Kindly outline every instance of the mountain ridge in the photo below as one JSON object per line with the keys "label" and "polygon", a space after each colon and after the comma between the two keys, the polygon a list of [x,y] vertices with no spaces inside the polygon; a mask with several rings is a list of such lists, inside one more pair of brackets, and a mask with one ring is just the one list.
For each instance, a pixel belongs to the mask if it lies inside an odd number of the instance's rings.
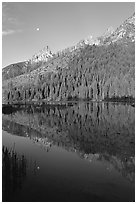
{"label": "mountain ridge", "polygon": [[[81,40],[75,45],[64,49],[59,51],[56,53],[52,53],[48,45],[41,50],[40,50],[33,55],[32,54],[32,58],[29,59],[24,61],[24,65],[25,66],[29,64],[29,63],[34,64],[32,63],[44,62],[48,61],[49,58],[51,58],[58,53],[61,53],[65,51],[66,50],[73,51],[77,49],[86,45],[100,45],[113,43],[120,39],[116,38],[116,36],[117,34],[120,38],[123,34],[124,37],[126,31],[123,30],[123,27],[126,27],[126,24],[130,24],[134,25],[134,32],[132,28],[133,33],[128,33],[128,37],[130,38],[133,37],[132,42],[135,41],[135,13],[133,13],[133,15],[126,20],[125,20],[123,24],[119,26],[115,31],[111,25],[105,32],[104,32],[102,36],[96,37],[96,38],[91,35],[86,38]],[[11,66],[18,64],[18,63],[14,63],[13,65],[12,63]],[[23,63],[23,62],[19,62],[19,65],[21,63]],[[2,69],[4,69],[10,65],[9,65]],[[109,42],[105,42],[109,40]],[[121,30],[119,29],[122,28]]]}
{"label": "mountain ridge", "polygon": [[[111,29],[100,37],[94,38],[91,36],[81,41],[74,46],[67,48],[56,53],[52,53],[48,46],[43,50],[37,53],[29,60],[20,64],[15,64],[11,66],[7,67],[2,70],[3,78],[3,85],[4,91],[10,87],[12,81],[12,88],[13,86],[17,89],[22,86],[28,89],[31,85],[36,86],[43,86],[43,82],[46,87],[44,87],[48,93],[48,98],[44,94],[44,90],[41,94],[40,98],[47,100],[61,100],[66,98],[74,97],[91,98],[96,100],[100,98],[101,100],[105,97],[111,96],[114,94],[108,94],[108,90],[105,90],[105,94],[101,91],[100,86],[104,86],[103,84],[103,80],[107,80],[106,77],[109,77],[107,73],[108,71],[112,75],[115,80],[120,80],[118,73],[120,73],[126,78],[124,83],[128,83],[128,86],[131,86],[132,81],[132,88],[127,88],[125,96],[134,96],[133,92],[134,82],[134,66],[135,48],[134,50],[135,38],[135,14],[130,17],[121,25],[114,31]],[[49,84],[54,83],[54,79],[55,75],[57,77],[56,81],[57,89],[61,90],[64,89],[63,93],[63,97],[55,97],[50,96],[49,92],[54,92],[53,96],[56,91],[55,85],[50,85],[54,87],[52,90]],[[121,93],[121,88],[117,87],[118,91],[113,96],[124,96]],[[108,80],[109,88],[109,90],[113,83],[112,80]],[[74,85],[73,90],[70,85],[70,81],[73,81]],[[89,72],[89,75],[83,75],[82,72]],[[127,74],[131,77],[131,82],[129,82]],[[60,91],[55,95],[62,95],[62,91]],[[101,72],[104,79],[101,79],[100,72]],[[92,93],[95,86],[95,95]],[[111,73],[108,67],[108,66],[111,67]],[[92,86],[94,80],[96,85],[93,85]],[[68,92],[65,95],[65,89]],[[124,67],[126,67],[126,71],[124,71]],[[115,74],[115,70],[117,70],[117,74]],[[85,93],[81,95],[80,92]],[[126,58],[129,57],[126,62]],[[122,68],[122,73],[120,71]],[[101,94],[101,97],[98,96]],[[59,80],[57,83],[57,79]],[[90,96],[94,95],[94,97]],[[70,79],[69,74],[71,77]]]}

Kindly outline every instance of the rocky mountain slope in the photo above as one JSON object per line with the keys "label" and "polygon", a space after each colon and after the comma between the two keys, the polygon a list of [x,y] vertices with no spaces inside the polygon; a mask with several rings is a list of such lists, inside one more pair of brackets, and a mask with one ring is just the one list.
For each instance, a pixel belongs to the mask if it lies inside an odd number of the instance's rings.
{"label": "rocky mountain slope", "polygon": [[2,73],[3,79],[3,98],[4,102],[18,102],[43,100],[48,101],[57,101],[75,99],[103,100],[106,98],[134,98],[135,82],[134,83],[135,53],[135,13],[114,31],[112,28],[107,30],[107,32],[100,37],[95,39],[91,36],[81,41],[76,45],[53,54],[50,50],[48,46],[44,49],[32,57],[32,59],[19,63],[11,65],[3,69]]}
{"label": "rocky mountain slope", "polygon": [[124,43],[128,44],[127,43],[132,41],[133,43],[135,40],[135,13],[130,17],[121,25],[109,36],[103,41],[106,43],[115,42],[120,43]]}
{"label": "rocky mountain slope", "polygon": [[2,76],[3,80],[5,80],[16,77],[17,76],[25,74],[37,69],[38,68],[41,66],[42,66],[43,63],[48,61],[53,55],[53,54],[47,45],[46,47],[45,47],[37,53],[34,54],[31,59],[29,59],[23,62],[12,64],[6,67],[2,70]]}
{"label": "rocky mountain slope", "polygon": [[94,44],[99,46],[104,45],[109,45],[111,43],[115,43],[113,42],[120,43],[128,43],[126,42],[130,41],[134,42],[135,40],[135,12],[133,15],[126,20],[125,20],[123,24],[119,26],[115,31],[113,28],[114,27],[109,27],[105,33],[101,36],[96,38],[94,38],[91,36],[79,42],[78,45],[86,45],[84,44],[92,45]]}

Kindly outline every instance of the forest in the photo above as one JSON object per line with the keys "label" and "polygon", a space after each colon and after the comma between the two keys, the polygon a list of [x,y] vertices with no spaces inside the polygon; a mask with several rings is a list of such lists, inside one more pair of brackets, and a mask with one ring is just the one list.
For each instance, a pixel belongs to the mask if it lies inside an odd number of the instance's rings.
{"label": "forest", "polygon": [[[13,77],[8,77],[8,88],[3,90],[3,94],[5,98],[8,103],[15,103],[20,102],[22,103],[30,101],[32,102],[41,100],[48,101],[57,101],[80,100],[90,100],[94,101],[111,100],[123,100],[134,101],[135,97],[135,42],[128,42],[128,44],[122,44],[112,43],[108,45],[97,46],[95,45],[85,45],[85,47],[74,51],[67,49],[63,52],[58,53],[51,58],[46,62],[40,65],[41,67],[34,78],[32,76],[34,70],[38,70],[39,64],[32,67],[29,65],[29,72],[28,77],[30,77],[30,81],[24,85],[20,82],[15,86]],[[23,71],[22,76],[20,72],[15,75],[16,76],[20,75],[21,77],[25,76]]]}

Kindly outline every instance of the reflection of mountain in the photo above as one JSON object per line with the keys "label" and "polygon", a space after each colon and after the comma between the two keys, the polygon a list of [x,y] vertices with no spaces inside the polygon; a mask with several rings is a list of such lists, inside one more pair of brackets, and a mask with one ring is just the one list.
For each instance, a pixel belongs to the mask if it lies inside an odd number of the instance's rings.
{"label": "reflection of mountain", "polygon": [[122,175],[132,182],[136,181],[135,180],[135,157],[132,157],[132,156],[127,159],[126,157],[123,159],[119,158],[119,156],[116,156],[110,155],[107,153],[100,154],[96,153],[97,154],[84,154],[80,156],[85,159],[86,159],[91,162],[95,160],[104,161],[108,162],[107,168],[108,172],[109,170],[110,172],[113,167],[119,172],[121,172]]}
{"label": "reflection of mountain", "polygon": [[133,180],[134,172],[134,128],[135,126],[134,107],[126,105],[121,105],[102,103],[80,103],[79,104],[66,108],[62,109],[58,107],[50,107],[46,106],[38,107],[30,106],[22,108],[22,110],[18,111],[11,115],[3,115],[3,129],[10,133],[22,136],[29,137],[34,140],[40,142],[44,140],[46,145],[51,144],[62,146],[62,147],[71,151],[76,151],[83,158],[93,157],[93,155],[97,159],[104,159],[108,161],[124,175],[130,177],[130,180]]}
{"label": "reflection of mountain", "polygon": [[11,196],[14,197],[15,193],[17,193],[20,188],[21,190],[23,181],[24,180],[26,176],[27,162],[27,161],[24,155],[21,156],[17,154],[14,150],[9,150],[7,147],[3,146],[3,149],[2,154],[3,152],[2,159],[2,187],[3,193],[2,191],[3,201],[11,201]]}

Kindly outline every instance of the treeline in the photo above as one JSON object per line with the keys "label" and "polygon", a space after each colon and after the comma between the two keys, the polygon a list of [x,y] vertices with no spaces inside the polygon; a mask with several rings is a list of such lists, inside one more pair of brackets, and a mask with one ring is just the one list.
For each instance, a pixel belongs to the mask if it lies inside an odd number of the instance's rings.
{"label": "treeline", "polygon": [[[56,55],[52,58],[48,62],[44,64],[44,71],[40,70],[38,74],[33,83],[24,85],[19,84],[16,88],[13,84],[14,80],[9,83],[9,87],[3,92],[9,102],[21,101],[22,102],[35,100],[33,101],[42,100],[50,101],[73,100],[98,100],[117,99],[125,98],[131,100],[135,98],[135,45],[133,41],[127,44],[129,45],[118,44],[114,43],[107,46],[97,46],[95,45],[91,46],[87,45],[84,49],[79,49],[78,52],[66,52]],[[30,75],[31,78],[31,72]]]}

